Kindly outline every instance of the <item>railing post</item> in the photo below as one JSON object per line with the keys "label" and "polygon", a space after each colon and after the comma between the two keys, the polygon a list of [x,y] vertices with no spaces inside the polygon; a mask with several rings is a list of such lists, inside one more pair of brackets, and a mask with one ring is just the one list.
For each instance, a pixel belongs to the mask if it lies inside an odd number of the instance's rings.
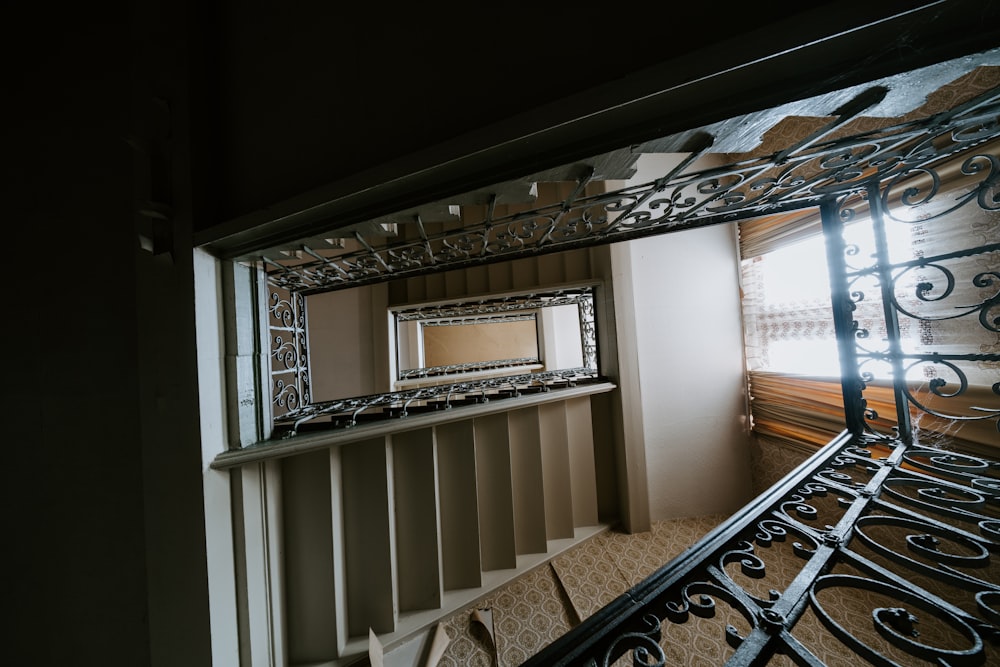
{"label": "railing post", "polygon": [[838,203],[836,199],[830,198],[821,203],[820,209],[822,225],[826,245],[828,269],[830,277],[833,321],[837,340],[841,370],[840,377],[842,389],[847,430],[856,437],[863,433],[865,423],[863,390],[866,386],[859,374],[855,340],[856,328],[853,314],[855,307],[850,294],[845,261],[847,249],[842,233],[842,224],[838,215]]}

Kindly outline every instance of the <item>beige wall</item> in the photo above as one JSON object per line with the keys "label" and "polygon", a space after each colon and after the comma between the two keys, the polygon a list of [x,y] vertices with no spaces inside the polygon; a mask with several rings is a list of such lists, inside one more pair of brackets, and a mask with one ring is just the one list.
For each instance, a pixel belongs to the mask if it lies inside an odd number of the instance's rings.
{"label": "beige wall", "polygon": [[537,332],[534,319],[518,321],[483,324],[423,327],[425,365],[429,367],[485,361],[520,358],[538,358]]}
{"label": "beige wall", "polygon": [[388,363],[389,347],[386,313],[385,285],[375,285],[312,295],[307,298],[307,316],[310,381],[313,401],[323,401],[390,391]]}

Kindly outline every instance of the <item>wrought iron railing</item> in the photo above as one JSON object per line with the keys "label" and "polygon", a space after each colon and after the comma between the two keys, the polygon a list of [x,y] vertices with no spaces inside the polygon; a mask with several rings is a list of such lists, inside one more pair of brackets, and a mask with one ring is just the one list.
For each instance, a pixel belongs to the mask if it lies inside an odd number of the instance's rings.
{"label": "wrought iron railing", "polygon": [[448,410],[457,405],[520,397],[524,393],[545,392],[602,380],[596,369],[581,367],[578,368],[524,373],[429,386],[407,390],[312,403],[277,416],[274,421],[276,435],[280,437],[294,437],[302,428],[315,429],[352,428],[365,418],[380,420],[406,417],[413,413],[434,410]]}
{"label": "wrought iron railing", "polygon": [[[504,321],[504,317],[512,317],[527,310],[563,306],[577,306],[582,366],[596,370],[598,366],[597,334],[595,320],[594,285],[573,286],[554,289],[543,289],[521,294],[509,294],[470,298],[442,304],[420,305],[407,308],[393,309],[397,322],[419,321],[431,323],[456,323],[488,321]],[[401,371],[400,380],[405,377]]]}
{"label": "wrought iron railing", "polygon": [[876,665],[995,665],[1000,658],[1000,496],[1000,461],[983,456],[931,449],[872,436],[857,437],[845,432],[782,481],[687,551],[523,664],[529,667],[692,664],[724,638],[726,649],[715,664],[741,665],[784,664],[809,665],[856,664],[858,656]]}
{"label": "wrought iron railing", "polygon": [[[547,388],[571,378],[574,382],[599,376],[594,304],[594,286],[584,285],[524,293],[472,298],[445,303],[395,309],[396,321],[426,321],[438,324],[458,323],[505,322],[520,318],[535,319],[535,314],[524,315],[528,309],[575,305],[578,310],[582,367],[549,370],[526,374],[515,367],[541,362],[538,357],[495,360],[401,370],[396,373],[399,380],[430,378],[446,379],[453,374],[510,368],[512,372],[502,377],[483,379],[489,385],[481,387],[473,381],[445,385],[455,387],[453,393],[493,390],[496,384]],[[407,416],[408,410],[396,410],[398,405],[409,405],[438,397],[430,388],[351,397],[313,403],[311,394],[307,307],[307,295],[272,284],[268,292],[268,332],[271,366],[272,425],[281,437],[293,436],[303,424],[333,428],[356,425],[358,414],[392,413],[396,416]],[[424,392],[415,398],[407,394],[414,391]],[[343,418],[348,413],[356,414],[354,418]]]}
{"label": "wrought iron railing", "polygon": [[464,373],[504,369],[538,363],[538,357],[522,358],[498,360],[482,362],[474,362],[401,370],[398,377],[402,380],[424,378],[437,378]]}
{"label": "wrought iron railing", "polygon": [[[725,654],[712,654],[717,665],[855,665],[860,658],[878,666],[1000,664],[1000,217],[1000,111],[995,93],[924,125],[922,132],[860,137],[824,156],[812,174],[791,175],[802,166],[791,151],[776,157],[773,167],[783,175],[758,187],[764,200],[774,197],[774,188],[788,188],[799,196],[820,195],[842,376],[846,430],[830,444],[691,548],[525,663],[532,667],[691,664],[724,642]],[[991,424],[984,448],[968,449],[955,438],[934,438],[934,448],[922,443],[917,422],[923,415],[956,424]],[[877,416],[866,402],[865,391],[875,378],[888,379],[894,390],[896,415],[889,432],[876,429]],[[922,246],[923,236],[908,247],[918,250],[905,258],[894,254],[889,222],[906,226],[907,234],[956,236],[955,243]],[[844,239],[853,224],[864,224],[869,247]],[[751,205],[754,196],[729,189],[733,209]],[[940,338],[933,333],[943,323],[959,327]],[[971,224],[956,234],[956,219]]]}
{"label": "wrought iron railing", "polygon": [[508,215],[494,215],[494,206],[489,206],[483,221],[431,234],[420,220],[398,222],[419,229],[412,240],[402,236],[377,244],[374,239],[349,252],[302,247],[301,257],[287,261],[260,255],[272,284],[297,292],[328,291],[515,258],[637,238],[711,224],[736,221],[765,214],[814,207],[834,193],[859,190],[871,179],[885,182],[996,137],[1000,89],[993,89],[945,112],[898,125],[839,136],[854,117],[882,99],[886,91],[876,87],[858,96],[855,103],[844,105],[827,125],[776,153],[706,169],[691,169],[711,149],[710,142],[655,180],[597,194],[583,194],[594,173],[583,176],[574,191],[563,201]]}
{"label": "wrought iron railing", "polygon": [[[832,276],[834,317],[839,336],[850,426],[854,432],[877,433],[872,424],[879,416],[866,408],[863,391],[875,377],[891,377],[896,395],[896,432],[884,435],[910,442],[914,439],[914,415],[926,415],[956,423],[992,421],[1000,434],[1000,214],[1000,156],[979,152],[962,161],[961,174],[977,177],[972,183],[941,195],[938,170],[928,166],[898,172],[888,184],[871,181],[864,190],[824,204],[823,213]],[[996,242],[968,245],[943,243],[927,244],[928,254],[910,238],[911,254],[893,259],[890,224],[902,226],[909,235],[949,235]],[[870,245],[866,251],[844,241],[845,223],[864,216]],[[942,211],[907,217],[906,209],[933,203],[937,195],[947,200]],[[983,389],[973,402],[963,401],[975,385]],[[896,187],[906,192],[892,205]],[[968,204],[968,216],[961,215]]]}
{"label": "wrought iron railing", "polygon": [[464,319],[496,316],[501,317],[505,315],[542,308],[569,305],[593,308],[593,286],[586,285],[578,287],[546,288],[522,294],[507,294],[491,296],[482,296],[450,301],[443,304],[426,304],[394,309],[394,313],[397,321],[448,319]]}

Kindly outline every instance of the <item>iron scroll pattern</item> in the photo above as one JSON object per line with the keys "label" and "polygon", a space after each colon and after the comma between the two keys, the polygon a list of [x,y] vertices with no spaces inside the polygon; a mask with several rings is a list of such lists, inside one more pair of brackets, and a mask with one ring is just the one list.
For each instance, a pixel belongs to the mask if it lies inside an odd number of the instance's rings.
{"label": "iron scroll pattern", "polygon": [[538,357],[519,358],[479,362],[471,362],[430,367],[409,369],[399,371],[400,380],[426,378],[434,378],[464,373],[508,369],[538,363]]}
{"label": "iron scroll pattern", "polygon": [[583,366],[592,369],[598,369],[598,355],[594,301],[592,296],[577,301],[578,308]]}
{"label": "iron scroll pattern", "polygon": [[863,190],[871,180],[885,182],[1000,136],[1000,89],[994,89],[951,110],[926,118],[837,139],[836,134],[851,117],[844,115],[802,141],[775,154],[737,161],[723,166],[688,171],[710,147],[693,152],[671,170],[653,181],[596,194],[584,194],[594,174],[591,170],[579,178],[576,189],[561,202],[503,216],[494,215],[495,203],[488,206],[483,220],[460,229],[430,233],[420,218],[400,222],[400,228],[416,228],[416,233],[385,241],[382,246],[358,236],[359,250],[329,256],[303,244],[296,260],[286,263],[267,257],[259,257],[267,266],[270,283],[292,291],[321,292],[574,248],[596,245],[815,206],[832,193]]}
{"label": "iron scroll pattern", "polygon": [[997,664],[1000,651],[1000,462],[985,457],[851,435],[846,431],[802,466],[671,562],[524,663],[529,667],[693,664],[774,664],[819,665],[856,665],[860,659],[881,666]]}
{"label": "iron scroll pattern", "polygon": [[535,321],[537,317],[533,314],[512,315],[507,315],[489,316],[478,318],[458,318],[429,321],[424,323],[423,326],[431,327],[440,326],[458,326],[482,324],[492,324],[528,321]]}
{"label": "iron scroll pattern", "polygon": [[397,321],[480,318],[509,316],[521,312],[540,308],[567,305],[589,306],[593,309],[593,287],[585,287],[558,289],[535,293],[476,298],[436,305],[421,305],[394,311]]}
{"label": "iron scroll pattern", "polygon": [[275,416],[295,411],[310,403],[309,362],[308,356],[305,300],[303,295],[276,288],[269,290],[268,315],[268,329],[270,346],[272,411]]}
{"label": "iron scroll pattern", "polygon": [[[928,163],[899,171],[887,182],[870,181],[865,191],[843,195],[823,209],[833,290],[833,302],[843,367],[858,370],[849,374],[844,400],[855,403],[855,415],[848,405],[848,429],[912,442],[915,426],[924,415],[949,422],[953,433],[969,422],[993,422],[1000,434],[1000,156],[995,145],[963,159],[950,189],[945,190],[938,166]],[[868,407],[863,391],[878,378],[889,378],[897,398],[894,433],[879,433],[873,425],[880,415]],[[935,243],[930,255],[913,245],[912,257],[891,256],[891,224],[910,234],[940,234],[966,243]],[[945,324],[961,332],[961,351],[953,344],[947,352],[936,351],[935,328]],[[847,224],[866,225],[871,246],[863,249],[843,238]],[[969,214],[979,214],[984,221],[969,234],[954,233],[954,225],[968,225]],[[970,239],[986,242],[969,244]]]}

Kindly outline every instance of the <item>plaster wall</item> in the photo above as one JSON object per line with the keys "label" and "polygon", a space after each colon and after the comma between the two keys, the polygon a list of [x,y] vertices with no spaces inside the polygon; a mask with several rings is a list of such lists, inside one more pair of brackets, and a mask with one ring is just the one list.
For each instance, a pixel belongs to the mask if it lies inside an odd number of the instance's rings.
{"label": "plaster wall", "polygon": [[422,341],[419,329],[420,325],[418,321],[406,321],[398,324],[396,346],[399,358],[397,363],[399,370],[407,370],[425,367]]}
{"label": "plaster wall", "polygon": [[[746,422],[743,345],[738,284],[735,230],[729,225],[719,225],[623,243],[613,256],[630,263],[634,310],[631,314],[638,376],[628,381],[637,384],[642,417],[641,432],[645,444],[651,519],[657,520],[735,511],[751,498],[750,453]],[[635,180],[640,183],[650,174],[660,174],[673,158],[669,156],[643,156]]]}
{"label": "plaster wall", "polygon": [[499,323],[423,327],[425,362],[428,367],[519,358],[536,358],[538,354],[537,332],[534,319]]}
{"label": "plaster wall", "polygon": [[384,284],[323,293],[309,296],[307,300],[307,324],[309,345],[310,379],[313,401],[320,401],[364,395],[388,391],[389,373],[387,365],[389,352]]}
{"label": "plaster wall", "polygon": [[542,344],[542,359],[547,370],[575,368],[583,365],[582,344],[578,306],[570,304],[539,309],[539,327]]}

